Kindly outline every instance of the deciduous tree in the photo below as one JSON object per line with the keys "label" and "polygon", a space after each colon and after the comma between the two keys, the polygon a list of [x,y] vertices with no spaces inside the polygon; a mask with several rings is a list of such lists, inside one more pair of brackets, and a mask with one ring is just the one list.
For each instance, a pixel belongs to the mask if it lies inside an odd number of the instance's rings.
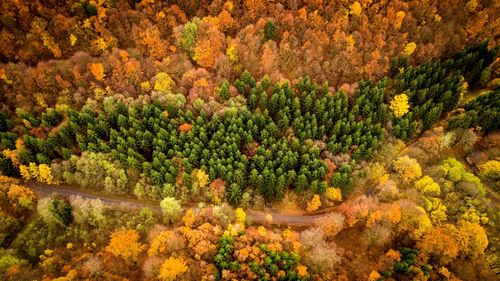
{"label": "deciduous tree", "polygon": [[164,215],[166,220],[170,223],[176,220],[180,214],[182,210],[182,208],[180,202],[176,199],[172,197],[166,197],[160,202],[160,206]]}
{"label": "deciduous tree", "polygon": [[90,71],[94,78],[99,81],[103,81],[105,77],[105,72],[103,64],[99,62],[95,63],[91,63],[89,66]]}
{"label": "deciduous tree", "polygon": [[390,104],[390,108],[393,112],[396,117],[401,117],[410,111],[409,110],[410,106],[408,100],[408,96],[405,94],[399,94],[401,95],[396,95]]}
{"label": "deciduous tree", "polygon": [[459,252],[459,246],[455,236],[456,229],[454,225],[448,225],[450,224],[440,227],[434,227],[421,238],[421,240],[417,243],[417,247],[425,254],[436,260],[438,262],[443,265],[445,265],[449,263],[458,256]]}
{"label": "deciduous tree", "polygon": [[307,205],[307,211],[312,212],[318,210],[321,205],[320,195],[315,194],[311,200]]}
{"label": "deciduous tree", "polygon": [[126,262],[134,262],[139,259],[141,254],[145,247],[139,240],[139,235],[137,231],[129,229],[122,229],[116,231],[111,234],[111,238],[106,250],[115,256],[123,258]]}
{"label": "deciduous tree", "polygon": [[415,180],[421,177],[422,176],[422,172],[421,168],[419,164],[416,160],[405,155],[400,157],[393,161],[393,166],[396,171],[405,182],[410,182]]}
{"label": "deciduous tree", "polygon": [[177,280],[177,279],[181,274],[185,273],[188,269],[186,262],[182,257],[174,258],[176,257],[170,257],[163,263],[162,264],[160,270],[159,278],[164,281],[172,281]]}

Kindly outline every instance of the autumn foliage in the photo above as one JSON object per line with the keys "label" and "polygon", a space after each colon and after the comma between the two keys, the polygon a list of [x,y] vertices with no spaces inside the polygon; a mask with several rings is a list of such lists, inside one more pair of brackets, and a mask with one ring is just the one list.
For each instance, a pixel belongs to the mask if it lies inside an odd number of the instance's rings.
{"label": "autumn foliage", "polygon": [[3,0],[0,4],[0,271],[3,280],[296,280],[495,280],[499,245],[498,184],[500,177],[498,120],[500,115],[498,1],[341,0],[259,0],[225,1],[85,0],[75,1]]}
{"label": "autumn foliage", "polygon": [[401,117],[407,113],[408,113],[410,106],[408,102],[408,98],[406,94],[401,94],[394,97],[393,101],[391,101],[390,107],[396,117]]}
{"label": "autumn foliage", "polygon": [[125,229],[116,231],[111,234],[110,242],[106,248],[106,250],[115,256],[123,258],[125,261],[132,262],[137,260],[144,249],[144,245],[139,242],[139,234],[135,230]]}
{"label": "autumn foliage", "polygon": [[175,258],[171,257],[161,264],[160,272],[159,276],[160,280],[166,281],[170,281],[177,280],[178,276],[187,271],[188,267],[186,266],[186,262],[181,258]]}

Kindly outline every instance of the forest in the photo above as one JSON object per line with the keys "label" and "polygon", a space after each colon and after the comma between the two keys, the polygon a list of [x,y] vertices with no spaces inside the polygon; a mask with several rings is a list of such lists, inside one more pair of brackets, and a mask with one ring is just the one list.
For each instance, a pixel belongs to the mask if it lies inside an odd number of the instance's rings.
{"label": "forest", "polygon": [[0,279],[53,281],[90,280],[285,280],[294,281],[331,280],[500,280],[500,48],[498,44],[500,3],[490,0],[451,1],[350,0],[334,1],[314,0],[168,1],[150,0],[4,0],[0,7]]}

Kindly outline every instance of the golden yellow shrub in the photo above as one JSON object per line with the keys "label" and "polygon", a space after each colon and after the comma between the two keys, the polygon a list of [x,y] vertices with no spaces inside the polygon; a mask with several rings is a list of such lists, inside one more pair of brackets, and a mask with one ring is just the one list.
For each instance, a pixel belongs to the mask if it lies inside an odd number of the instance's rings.
{"label": "golden yellow shrub", "polygon": [[417,46],[416,43],[412,42],[411,42],[407,44],[406,43],[405,49],[404,47],[403,54],[406,56],[410,56],[415,51]]}
{"label": "golden yellow shrub", "polygon": [[342,199],[342,194],[340,189],[338,188],[330,187],[326,189],[325,196],[329,201],[341,201]]}
{"label": "golden yellow shrub", "polygon": [[307,205],[307,211],[312,212],[318,210],[321,205],[321,203],[319,195],[315,194],[312,199]]}

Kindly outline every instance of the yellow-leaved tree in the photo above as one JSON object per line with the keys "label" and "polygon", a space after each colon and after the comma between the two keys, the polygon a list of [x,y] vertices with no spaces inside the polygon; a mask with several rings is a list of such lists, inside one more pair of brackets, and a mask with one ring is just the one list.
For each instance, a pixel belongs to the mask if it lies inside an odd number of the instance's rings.
{"label": "yellow-leaved tree", "polygon": [[354,3],[349,6],[350,10],[350,14],[352,14],[356,16],[360,16],[363,8],[362,8],[361,4],[357,1],[354,2]]}
{"label": "yellow-leaved tree", "polygon": [[76,44],[77,40],[77,38],[74,34],[70,34],[69,39],[71,47],[72,46],[74,46]]}
{"label": "yellow-leaved tree", "polygon": [[441,191],[439,185],[429,176],[425,176],[415,182],[415,188],[422,194],[428,196],[439,196]]}
{"label": "yellow-leaved tree", "polygon": [[238,53],[236,44],[230,44],[226,51],[226,55],[227,55],[232,63],[234,63],[238,62]]}
{"label": "yellow-leaved tree", "polygon": [[500,179],[500,161],[495,160],[491,160],[479,165],[478,166],[481,175],[493,181],[499,181]]}
{"label": "yellow-leaved tree", "polygon": [[29,165],[29,171],[31,178],[38,178],[38,165],[37,167],[36,163],[30,162]]}
{"label": "yellow-leaved tree", "polygon": [[411,42],[407,44],[406,43],[404,50],[403,49],[403,54],[406,56],[410,56],[415,51],[417,46],[416,43],[412,42]]}
{"label": "yellow-leaved tree", "polygon": [[196,216],[193,210],[191,209],[188,209],[182,219],[183,222],[186,227],[191,227],[194,223],[196,219]]}
{"label": "yellow-leaved tree", "polygon": [[307,272],[308,268],[306,266],[302,265],[298,265],[296,269],[297,269],[297,274],[301,277],[307,276],[308,274],[308,270]]}
{"label": "yellow-leaved tree", "polygon": [[22,165],[19,166],[20,173],[23,179],[27,180],[27,181],[31,179],[32,179],[32,177],[28,166]]}
{"label": "yellow-leaved tree", "polygon": [[36,179],[38,181],[44,183],[51,184],[55,183],[52,175],[52,171],[50,166],[46,164],[41,164],[37,166],[36,164],[32,162],[28,165],[30,166],[20,165],[19,168],[22,177],[26,180]]}
{"label": "yellow-leaved tree", "polygon": [[399,30],[400,29],[405,16],[406,16],[406,13],[403,11],[398,11],[398,13],[396,15],[396,19],[394,23],[394,25],[395,29]]}
{"label": "yellow-leaved tree", "polygon": [[381,276],[378,272],[379,271],[372,270],[370,274],[369,275],[368,279],[369,281],[373,281],[380,280]]}
{"label": "yellow-leaved tree", "polygon": [[259,235],[264,237],[267,236],[267,229],[263,226],[259,226],[257,230]]}
{"label": "yellow-leaved tree", "polygon": [[171,257],[164,262],[163,262],[160,269],[160,273],[158,277],[163,281],[170,281],[177,280],[177,277],[182,274],[186,272],[188,268],[186,264],[186,262],[183,258],[179,257],[177,258]]}
{"label": "yellow-leaved tree", "polygon": [[401,233],[407,233],[413,239],[419,239],[428,231],[432,228],[432,223],[426,212],[422,207],[414,205],[408,205],[401,208],[401,219],[398,224],[398,228]]}
{"label": "yellow-leaved tree", "polygon": [[163,72],[159,72],[155,77],[155,81],[154,88],[155,91],[165,92],[169,92],[175,84],[173,80],[167,73]]}
{"label": "yellow-leaved tree", "polygon": [[178,235],[173,231],[167,230],[168,231],[163,231],[158,234],[153,240],[148,251],[148,256],[157,256],[166,255],[174,252],[180,249],[185,246],[183,238]]}
{"label": "yellow-leaved tree", "polygon": [[308,202],[307,207],[307,211],[312,212],[316,211],[321,205],[321,201],[319,195],[315,194],[310,202]]}
{"label": "yellow-leaved tree", "polygon": [[391,205],[387,211],[386,211],[385,215],[387,219],[388,220],[392,223],[395,224],[399,223],[401,220],[401,208],[399,205],[395,204]]}
{"label": "yellow-leaved tree", "polygon": [[455,235],[458,243],[461,255],[470,257],[474,258],[483,255],[484,251],[488,245],[488,240],[485,229],[476,223],[472,223],[467,221],[461,220],[456,224],[457,228],[457,231]]}
{"label": "yellow-leaved tree", "polygon": [[40,164],[38,167],[38,175],[37,180],[44,183],[51,184],[53,183],[53,179],[52,172],[51,168],[46,164]]}
{"label": "yellow-leaved tree", "polygon": [[19,166],[20,164],[19,158],[17,152],[14,150],[7,149],[3,151],[3,155],[7,158],[11,160],[14,166]]}
{"label": "yellow-leaved tree", "polygon": [[198,187],[202,188],[206,186],[208,182],[209,178],[209,176],[202,170],[199,169],[194,172],[194,173],[197,185],[198,185]]}
{"label": "yellow-leaved tree", "polygon": [[416,160],[405,155],[405,156],[400,157],[393,161],[393,166],[403,180],[403,181],[408,182],[414,181],[422,176],[422,172],[421,168],[419,164]]}
{"label": "yellow-leaved tree", "polygon": [[244,225],[246,221],[247,217],[247,215],[245,211],[241,208],[237,208],[235,212],[236,220],[236,222],[242,225]]}
{"label": "yellow-leaved tree", "polygon": [[139,235],[136,230],[128,229],[124,229],[113,232],[111,235],[111,238],[109,244],[105,250],[111,253],[117,257],[121,257],[128,262],[137,261],[145,246],[139,242]]}
{"label": "yellow-leaved tree", "polygon": [[401,117],[405,115],[405,114],[409,112],[410,104],[409,106],[408,96],[405,94],[399,94],[401,95],[396,95],[392,101],[390,103],[390,108],[393,112],[396,117]]}
{"label": "yellow-leaved tree", "polygon": [[332,201],[342,201],[342,194],[340,189],[338,188],[330,187],[326,189],[325,196],[327,200]]}

